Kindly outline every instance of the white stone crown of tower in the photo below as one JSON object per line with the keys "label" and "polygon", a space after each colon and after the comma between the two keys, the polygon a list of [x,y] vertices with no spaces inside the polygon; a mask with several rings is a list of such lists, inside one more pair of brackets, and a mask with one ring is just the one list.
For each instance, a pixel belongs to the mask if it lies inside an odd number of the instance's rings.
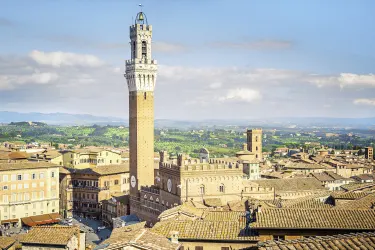
{"label": "white stone crown of tower", "polygon": [[126,68],[125,77],[127,81],[129,92],[150,92],[154,91],[157,75],[157,61],[152,58],[152,26],[147,24],[147,18],[143,12],[138,12],[135,22],[130,28],[131,60],[126,60],[125,64]]}

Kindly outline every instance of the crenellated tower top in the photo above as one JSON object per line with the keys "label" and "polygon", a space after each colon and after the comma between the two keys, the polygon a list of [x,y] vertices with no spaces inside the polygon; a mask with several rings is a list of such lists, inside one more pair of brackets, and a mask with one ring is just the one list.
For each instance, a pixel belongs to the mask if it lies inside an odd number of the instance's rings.
{"label": "crenellated tower top", "polygon": [[148,24],[147,18],[144,12],[139,12],[136,17],[135,22],[130,27],[130,35],[131,55],[131,59],[126,61],[125,65],[126,69],[125,76],[127,80],[129,92],[137,91],[135,92],[145,92],[154,91],[156,81],[157,73],[157,61],[152,58],[152,25]]}

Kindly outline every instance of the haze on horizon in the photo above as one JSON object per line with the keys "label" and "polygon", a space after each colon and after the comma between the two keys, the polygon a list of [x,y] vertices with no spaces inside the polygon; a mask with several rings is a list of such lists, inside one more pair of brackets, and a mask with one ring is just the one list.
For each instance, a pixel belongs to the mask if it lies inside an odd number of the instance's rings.
{"label": "haze on horizon", "polygon": [[[375,2],[370,0],[345,1],[333,0],[299,1],[295,0],[279,1],[259,0],[255,1],[197,0],[176,1],[168,0],[157,1],[145,0],[143,10],[153,28],[153,56],[159,63],[158,78],[155,91],[155,116],[159,119],[230,119],[274,117],[372,117],[375,110],[375,77],[374,73],[375,53],[375,35],[373,31]],[[130,59],[129,42],[129,27],[139,8],[139,1],[128,0],[88,1],[9,0],[2,2],[0,13],[1,44],[0,49],[0,111],[85,113],[100,116],[128,117],[128,91],[124,76],[124,60]]]}

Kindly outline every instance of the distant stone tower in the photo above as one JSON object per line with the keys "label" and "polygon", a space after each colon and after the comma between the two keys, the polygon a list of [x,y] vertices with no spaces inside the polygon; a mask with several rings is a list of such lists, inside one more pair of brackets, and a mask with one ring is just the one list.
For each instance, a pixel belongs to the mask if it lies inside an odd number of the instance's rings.
{"label": "distant stone tower", "polygon": [[[125,76],[129,91],[129,127],[130,133],[129,137],[130,157],[130,190],[131,200],[135,201],[139,193],[140,186],[150,186],[154,184],[154,89],[157,76],[157,61],[152,59],[152,26],[148,24],[146,15],[141,11],[136,15],[135,23],[130,26],[131,59],[126,61],[126,65]],[[138,204],[133,204],[135,209]]]}
{"label": "distant stone tower", "polygon": [[247,130],[247,150],[255,154],[255,158],[261,161],[262,161],[262,129],[250,129],[252,130]]}

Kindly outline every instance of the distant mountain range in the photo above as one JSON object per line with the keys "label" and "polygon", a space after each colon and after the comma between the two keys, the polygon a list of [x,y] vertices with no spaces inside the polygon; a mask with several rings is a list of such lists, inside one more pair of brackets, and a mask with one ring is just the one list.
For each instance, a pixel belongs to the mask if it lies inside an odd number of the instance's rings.
{"label": "distant mountain range", "polygon": [[27,121],[41,122],[49,124],[75,125],[86,124],[100,124],[117,123],[121,124],[128,123],[128,121],[124,119],[113,117],[106,117],[96,116],[85,114],[79,114],[57,113],[38,113],[34,112],[30,113],[20,113],[16,112],[0,111],[0,123],[20,122]]}
{"label": "distant mountain range", "polygon": [[[167,119],[155,119],[155,127],[164,127],[187,128],[196,127],[194,128],[218,126],[216,127],[230,126],[275,127],[322,127],[334,127],[341,128],[350,127],[352,128],[375,129],[375,117],[369,118],[335,118],[313,117],[305,117],[301,118],[295,117],[289,118],[275,118],[253,119],[239,119],[235,120],[229,119],[213,120],[186,120],[186,121]],[[126,119],[115,117],[106,117],[83,114],[53,113],[38,113],[34,112],[30,113],[20,113],[16,112],[0,111],[0,123],[23,122],[27,122],[31,121],[36,122],[41,122],[53,125],[91,125],[95,124],[100,125],[128,125],[128,119]]]}

